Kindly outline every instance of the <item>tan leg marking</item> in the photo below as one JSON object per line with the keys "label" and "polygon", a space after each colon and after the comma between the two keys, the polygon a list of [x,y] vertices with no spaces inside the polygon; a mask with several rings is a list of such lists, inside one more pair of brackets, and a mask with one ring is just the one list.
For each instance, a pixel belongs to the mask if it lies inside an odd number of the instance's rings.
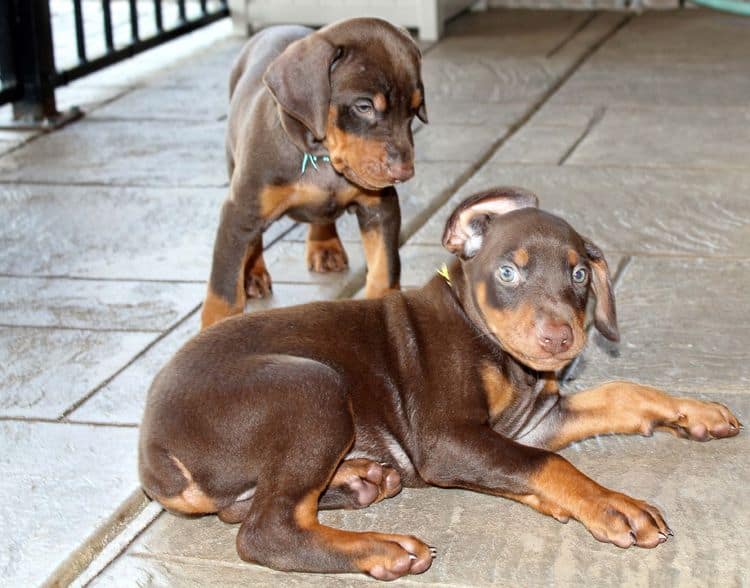
{"label": "tan leg marking", "polygon": [[163,497],[155,496],[156,500],[169,510],[185,514],[206,514],[218,512],[216,506],[212,499],[204,493],[194,481],[191,474],[180,460],[173,456],[169,456],[180,470],[182,474],[187,482],[187,486],[179,495],[172,497]]}
{"label": "tan leg marking", "polygon": [[207,328],[217,322],[233,315],[241,314],[244,310],[245,295],[243,287],[243,294],[239,299],[243,302],[235,305],[229,303],[213,292],[209,286],[207,294],[203,304],[201,315],[201,329]]}
{"label": "tan leg marking", "polygon": [[311,224],[309,230],[306,243],[306,257],[309,270],[321,273],[345,271],[348,267],[348,259],[346,253],[337,233],[334,222],[327,224]]}
{"label": "tan leg marking", "polygon": [[539,470],[530,476],[528,483],[534,493],[522,496],[508,496],[533,507],[562,521],[572,517],[584,524],[594,537],[603,542],[609,542],[624,548],[633,545],[651,548],[665,541],[671,533],[658,509],[645,502],[602,487],[582,473],[560,456],[553,455]]}
{"label": "tan leg marking", "polygon": [[562,423],[545,446],[554,450],[568,445],[573,442],[599,434],[618,433],[651,435],[654,430],[664,430],[681,437],[704,441],[711,439],[733,436],[739,433],[740,424],[735,416],[723,405],[713,402],[706,402],[688,398],[673,397],[657,389],[628,382],[611,382],[601,386],[562,398]]}
{"label": "tan leg marking", "polygon": [[312,539],[332,551],[347,554],[351,559],[353,570],[361,571],[381,580],[391,580],[407,574],[423,573],[432,564],[432,554],[429,547],[413,536],[367,532],[353,532],[336,529],[319,524],[317,515],[319,491],[310,492],[295,508],[294,518],[298,527],[312,534]]}
{"label": "tan leg marking", "polygon": [[378,298],[383,296],[389,292],[400,289],[400,284],[397,282],[391,285],[391,279],[388,264],[388,257],[382,233],[377,229],[360,232],[362,240],[367,264],[367,273],[365,289],[365,298]]}

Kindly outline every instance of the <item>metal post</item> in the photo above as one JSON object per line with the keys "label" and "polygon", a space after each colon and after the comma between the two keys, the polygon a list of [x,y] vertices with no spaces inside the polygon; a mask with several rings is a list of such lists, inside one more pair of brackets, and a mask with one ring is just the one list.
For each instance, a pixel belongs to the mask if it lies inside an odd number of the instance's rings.
{"label": "metal post", "polygon": [[12,0],[15,6],[16,29],[14,33],[14,45],[17,64],[17,80],[22,92],[21,98],[13,104],[14,119],[19,119],[31,122],[54,118],[58,113],[55,102],[54,85],[55,72],[50,14],[48,0]]}
{"label": "metal post", "polygon": [[13,28],[15,24],[14,8],[10,2],[0,4],[0,37],[0,104],[14,100],[20,95],[20,90],[16,73],[16,65],[14,53],[13,38]]}

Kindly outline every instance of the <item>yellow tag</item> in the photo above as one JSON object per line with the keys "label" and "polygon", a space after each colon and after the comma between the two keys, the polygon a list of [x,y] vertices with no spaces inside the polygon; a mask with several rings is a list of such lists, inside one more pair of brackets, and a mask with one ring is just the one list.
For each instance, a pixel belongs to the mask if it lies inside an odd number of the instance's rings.
{"label": "yellow tag", "polygon": [[451,282],[450,276],[447,265],[444,262],[440,268],[436,270],[438,274],[439,275],[443,277],[447,282],[450,286]]}

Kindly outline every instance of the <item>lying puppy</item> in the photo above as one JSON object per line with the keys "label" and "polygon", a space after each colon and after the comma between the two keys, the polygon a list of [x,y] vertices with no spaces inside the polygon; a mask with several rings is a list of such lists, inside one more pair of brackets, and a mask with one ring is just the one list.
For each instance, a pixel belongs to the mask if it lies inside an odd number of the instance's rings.
{"label": "lying puppy", "polygon": [[373,298],[399,286],[400,269],[398,251],[400,212],[396,192],[392,185],[409,179],[414,174],[412,124],[414,115],[427,123],[418,47],[406,32],[380,19],[360,18],[338,22],[316,32],[300,26],[280,26],[263,30],[250,39],[235,64],[230,79],[231,98],[226,146],[231,189],[223,207],[215,242],[211,274],[202,313],[202,327],[243,311],[247,297],[263,297],[271,292],[271,280],[263,260],[263,230],[283,215],[311,224],[307,241],[307,259],[310,269],[320,272],[340,271],[348,267],[346,254],[336,232],[335,219],[346,209],[357,213],[368,269],[366,295]]}
{"label": "lying puppy", "polygon": [[412,536],[348,532],[322,526],[317,519],[318,508],[359,508],[398,493],[400,485],[458,487],[515,499],[559,520],[578,519],[597,539],[621,546],[655,547],[672,534],[658,508],[596,484],[554,451],[580,439],[604,433],[650,433],[657,428],[699,440],[737,435],[740,425],[730,411],[720,404],[670,396],[654,388],[616,381],[570,396],[560,396],[554,374],[582,352],[585,342],[584,318],[589,291],[596,296],[594,325],[607,339],[618,340],[614,301],[606,260],[599,249],[559,218],[537,209],[536,196],[521,189],[501,188],[472,196],[458,207],[447,222],[442,243],[460,259],[420,290],[391,293],[382,299],[324,302],[237,317],[208,329],[186,344],[157,376],[150,391],[140,438],[140,475],[146,493],[172,511],[191,514],[216,513],[226,522],[242,522],[236,544],[240,558],[282,570],[329,572],[361,571],[385,580],[426,571],[432,560],[431,548]]}

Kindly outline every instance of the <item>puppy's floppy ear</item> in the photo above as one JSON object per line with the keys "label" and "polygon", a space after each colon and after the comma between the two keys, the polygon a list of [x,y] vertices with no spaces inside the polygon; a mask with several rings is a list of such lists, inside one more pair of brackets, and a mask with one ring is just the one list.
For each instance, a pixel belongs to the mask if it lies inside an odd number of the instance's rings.
{"label": "puppy's floppy ear", "polygon": [[584,240],[585,249],[589,259],[592,271],[591,287],[596,298],[596,305],[594,315],[595,326],[600,333],[609,340],[617,342],[620,338],[616,315],[615,300],[608,265],[600,249],[589,240]]}
{"label": "puppy's floppy ear", "polygon": [[442,243],[444,247],[459,257],[466,259],[473,257],[481,247],[486,229],[492,218],[506,214],[514,210],[523,208],[538,207],[538,200],[535,194],[525,189],[514,187],[498,187],[472,195],[462,202],[454,211],[448,220],[443,234]]}
{"label": "puppy's floppy ear", "polygon": [[420,79],[418,86],[422,96],[422,101],[417,111],[417,116],[423,123],[428,124],[428,117],[426,109],[425,99],[424,94],[424,89],[422,81]]}
{"label": "puppy's floppy ear", "polygon": [[[423,123],[428,124],[428,118],[425,103],[424,92],[424,88],[421,75],[422,52],[417,42],[406,28],[402,26],[395,26],[395,29],[400,33],[404,40],[411,48],[414,53],[418,70],[419,79],[417,85],[417,87],[421,95],[422,100],[417,110],[417,116]],[[390,22],[388,26],[392,26]]]}
{"label": "puppy's floppy ear", "polygon": [[340,50],[321,34],[314,33],[290,44],[268,67],[263,77],[263,81],[283,111],[301,123],[319,141],[325,137],[329,105],[331,96],[330,79],[330,69]]}

